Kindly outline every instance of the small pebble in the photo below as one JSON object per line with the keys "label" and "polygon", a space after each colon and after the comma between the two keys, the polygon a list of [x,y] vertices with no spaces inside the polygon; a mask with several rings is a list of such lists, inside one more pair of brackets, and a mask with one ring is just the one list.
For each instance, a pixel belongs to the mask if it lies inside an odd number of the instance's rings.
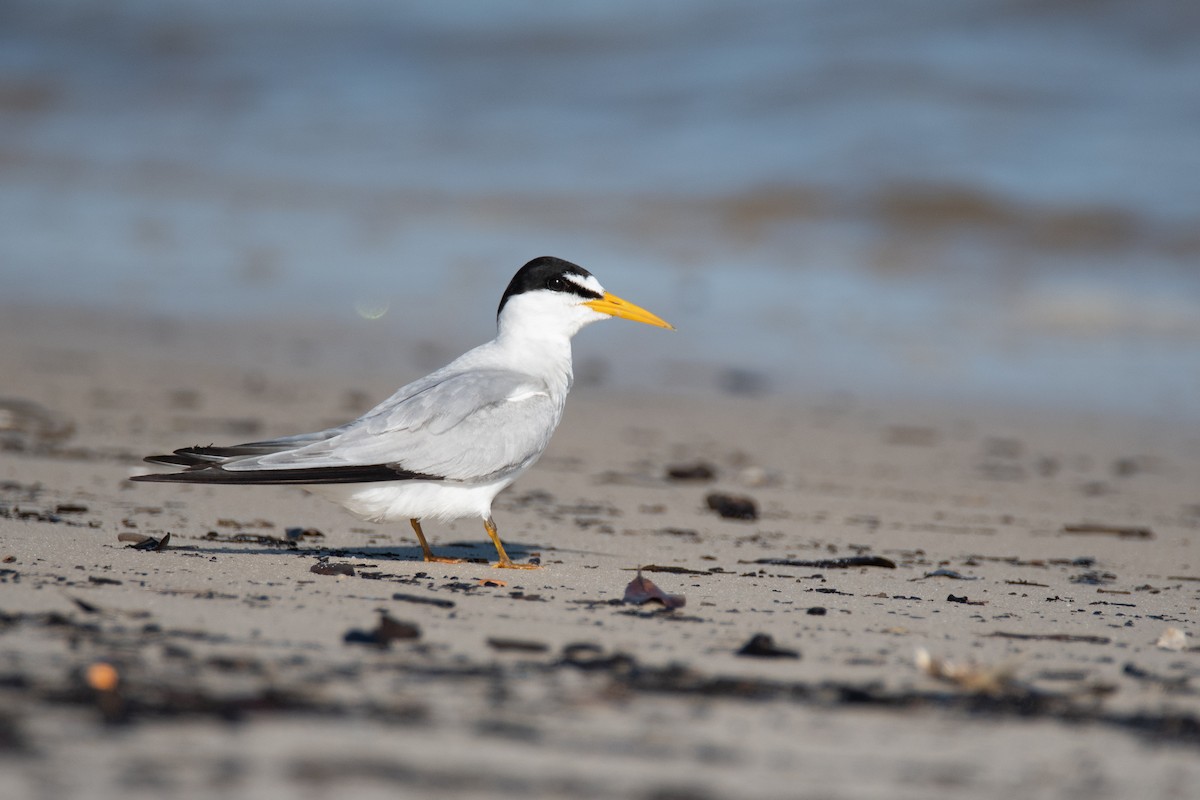
{"label": "small pebble", "polygon": [[709,493],[706,498],[707,507],[716,512],[723,518],[747,520],[756,520],[758,516],[757,505],[751,497],[719,493]]}
{"label": "small pebble", "polygon": [[755,634],[736,654],[740,656],[778,658],[788,658],[797,659],[801,657],[798,651],[778,647],[771,636],[767,634]]}

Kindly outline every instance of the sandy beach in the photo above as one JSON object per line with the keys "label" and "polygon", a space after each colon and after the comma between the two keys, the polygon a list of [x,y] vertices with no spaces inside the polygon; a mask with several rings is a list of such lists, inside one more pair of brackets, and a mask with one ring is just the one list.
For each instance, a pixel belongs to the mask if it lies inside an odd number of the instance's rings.
{"label": "sandy beach", "polygon": [[[1167,421],[985,407],[897,407],[886,399],[830,394],[744,396],[709,392],[646,394],[582,382],[543,461],[497,500],[496,521],[514,560],[540,562],[539,571],[491,570],[492,548],[475,522],[426,526],[435,550],[479,563],[425,564],[408,529],[365,524],[299,489],[174,487],[130,483],[143,455],[186,444],[240,441],[307,430],[349,418],[421,371],[419,342],[382,352],[371,338],[273,320],[226,327],[41,309],[6,309],[0,317],[0,583],[0,792],[5,798],[182,796],[645,797],[1189,797],[1200,780],[1197,615],[1200,592],[1200,437]],[[637,570],[665,594],[684,596],[683,607],[624,602]],[[719,494],[752,500],[746,519],[721,517]]]}
{"label": "sandy beach", "polygon": [[[104,3],[10,0],[0,6],[0,798],[416,797],[713,799],[720,798],[1194,798],[1200,785],[1200,202],[1195,115],[1200,19],[1194,4],[864,3],[381,3],[376,0],[110,0]],[[589,268],[606,288],[672,322],[677,333],[605,322],[575,339],[575,386],[551,448],[493,507],[509,555],[540,570],[492,570],[495,551],[477,521],[425,525],[433,549],[465,563],[426,564],[408,525],[369,525],[301,489],[135,484],[145,456],[195,444],[232,444],[336,426],[493,335],[497,301],[516,268],[546,254]]]}

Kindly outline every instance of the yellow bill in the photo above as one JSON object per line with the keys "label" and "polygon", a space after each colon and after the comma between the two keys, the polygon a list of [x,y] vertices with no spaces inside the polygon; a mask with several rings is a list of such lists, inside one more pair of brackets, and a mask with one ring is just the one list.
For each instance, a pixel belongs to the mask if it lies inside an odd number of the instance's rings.
{"label": "yellow bill", "polygon": [[602,298],[588,301],[583,304],[601,313],[633,321],[640,322],[664,328],[674,330],[673,326],[650,312],[613,294],[606,292]]}

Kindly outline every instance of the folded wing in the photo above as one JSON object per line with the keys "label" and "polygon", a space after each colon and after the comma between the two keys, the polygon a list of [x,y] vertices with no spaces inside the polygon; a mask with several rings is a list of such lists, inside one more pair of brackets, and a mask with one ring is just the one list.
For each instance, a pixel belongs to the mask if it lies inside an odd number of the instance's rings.
{"label": "folded wing", "polygon": [[423,480],[483,481],[528,466],[542,453],[561,415],[562,403],[554,399],[540,380],[512,370],[474,370],[434,375],[405,387],[353,423],[319,432],[227,447],[193,447],[146,459],[151,462],[187,467],[186,471],[160,475],[137,476],[134,480],[208,483],[285,484]]}

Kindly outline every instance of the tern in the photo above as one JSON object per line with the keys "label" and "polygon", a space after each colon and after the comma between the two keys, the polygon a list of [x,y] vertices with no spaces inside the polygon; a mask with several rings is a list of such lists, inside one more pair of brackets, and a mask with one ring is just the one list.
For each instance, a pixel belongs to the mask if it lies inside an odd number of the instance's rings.
{"label": "tern", "polygon": [[377,523],[408,519],[427,561],[453,563],[459,560],[434,556],[426,540],[420,521],[479,517],[499,556],[495,567],[530,568],[535,565],[514,563],[505,551],[490,511],[494,498],[539,459],[559,423],[573,378],[571,339],[582,327],[613,316],[669,329],[674,327],[646,310],[607,292],[593,275],[581,267],[558,258],[541,257],[528,262],[515,275],[502,295],[497,314],[497,336],[425,377],[408,384],[356,420],[322,431],[230,446],[192,446],[144,459],[151,463],[187,468],[180,472],[132,476],[132,480],[205,484],[298,485],[334,501],[363,519]]}

